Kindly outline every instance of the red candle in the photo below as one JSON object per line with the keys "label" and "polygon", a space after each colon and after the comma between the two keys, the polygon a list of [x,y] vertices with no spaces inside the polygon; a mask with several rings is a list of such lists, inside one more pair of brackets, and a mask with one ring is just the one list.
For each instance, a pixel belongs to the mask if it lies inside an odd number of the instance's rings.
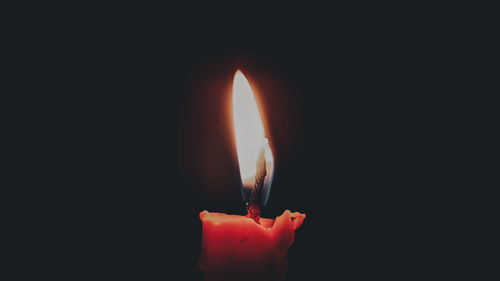
{"label": "red candle", "polygon": [[260,224],[248,217],[203,211],[200,215],[203,230],[202,251],[199,263],[200,268],[204,271],[206,280],[284,280],[288,268],[287,253],[294,240],[294,232],[303,222],[305,215],[297,212],[292,213],[287,209],[283,214],[275,219],[260,218]]}
{"label": "red candle", "polygon": [[233,85],[233,117],[234,129],[241,181],[241,191],[248,210],[248,216],[229,215],[204,211],[199,214],[203,227],[202,251],[198,266],[204,271],[206,281],[225,280],[284,280],[288,268],[287,253],[293,242],[295,230],[303,223],[305,215],[297,212],[292,213],[288,210],[275,219],[260,218],[260,209],[267,204],[269,194],[274,172],[274,162],[272,152],[267,140],[257,104],[250,85],[245,77],[241,72],[237,70]]}

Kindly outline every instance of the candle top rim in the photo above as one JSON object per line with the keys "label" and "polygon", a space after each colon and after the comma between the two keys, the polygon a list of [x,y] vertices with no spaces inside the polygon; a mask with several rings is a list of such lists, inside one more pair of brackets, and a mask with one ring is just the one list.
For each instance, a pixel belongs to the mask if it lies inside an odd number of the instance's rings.
{"label": "candle top rim", "polygon": [[294,229],[297,229],[302,223],[306,216],[305,214],[297,212],[293,212],[293,213],[289,210],[285,210],[281,216],[279,216],[275,219],[261,218],[261,223],[257,224],[253,219],[245,216],[239,215],[232,215],[223,213],[215,212],[210,212],[206,210],[200,212],[200,219],[204,222],[210,222],[216,225],[223,224],[231,224],[239,221],[240,222],[255,225],[260,227],[265,230],[271,230],[275,224],[276,221],[280,219],[287,219],[291,220],[292,225]]}

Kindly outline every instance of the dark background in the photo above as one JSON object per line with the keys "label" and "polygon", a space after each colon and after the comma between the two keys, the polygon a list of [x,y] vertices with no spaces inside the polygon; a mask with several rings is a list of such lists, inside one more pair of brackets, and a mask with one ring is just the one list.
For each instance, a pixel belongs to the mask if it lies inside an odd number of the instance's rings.
{"label": "dark background", "polygon": [[[48,95],[37,98],[50,105],[46,111],[50,121],[38,121],[40,150],[50,162],[44,177],[54,192],[37,191],[49,198],[51,214],[42,225],[51,242],[41,243],[50,255],[40,254],[50,265],[41,269],[51,276],[65,278],[168,280],[202,280],[202,273],[197,266],[201,242],[201,225],[198,215],[202,210],[244,214],[237,183],[238,175],[228,120],[227,102],[234,71],[240,67],[259,92],[277,165],[269,204],[263,212],[264,217],[275,217],[287,208],[308,214],[289,253],[289,280],[355,279],[366,278],[403,279],[442,276],[459,269],[449,263],[449,257],[460,251],[445,230],[454,218],[446,204],[454,198],[447,179],[454,176],[446,164],[461,156],[452,153],[456,147],[448,136],[457,122],[451,113],[460,97],[450,89],[461,81],[449,72],[464,63],[451,41],[453,23],[439,20],[440,9],[423,17],[404,8],[396,15],[373,13],[372,7],[361,7],[346,12],[341,9],[304,11],[272,10],[264,16],[222,11],[216,15],[198,9],[187,17],[172,17],[176,10],[161,9],[151,14],[140,9],[125,12],[116,7],[76,16],[70,12],[47,27],[31,26],[37,51],[25,53],[36,61],[33,72],[48,75],[38,83]],[[46,150],[41,142],[51,145]]]}

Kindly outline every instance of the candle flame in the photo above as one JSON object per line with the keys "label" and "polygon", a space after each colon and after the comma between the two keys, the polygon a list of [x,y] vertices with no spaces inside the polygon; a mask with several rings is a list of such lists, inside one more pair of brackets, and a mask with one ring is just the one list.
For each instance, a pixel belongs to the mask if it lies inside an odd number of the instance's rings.
{"label": "candle flame", "polygon": [[[237,152],[241,179],[244,187],[249,188],[253,187],[254,181],[256,175],[258,162],[260,158],[264,155],[265,159],[267,173],[267,177],[264,184],[268,195],[268,193],[272,178],[273,168],[273,156],[266,137],[264,128],[257,103],[249,83],[241,71],[238,70],[235,75],[233,85],[233,118]],[[268,200],[266,195],[265,201]]]}

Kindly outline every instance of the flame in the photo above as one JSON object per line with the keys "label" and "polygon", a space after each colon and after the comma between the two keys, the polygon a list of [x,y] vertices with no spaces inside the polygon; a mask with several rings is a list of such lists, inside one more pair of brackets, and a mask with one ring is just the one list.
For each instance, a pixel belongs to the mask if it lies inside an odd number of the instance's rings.
{"label": "flame", "polygon": [[238,70],[235,75],[233,85],[233,118],[237,152],[241,179],[244,186],[252,186],[256,174],[257,164],[262,152],[264,152],[264,156],[266,161],[266,165],[268,170],[273,168],[273,157],[267,140],[265,136],[265,131],[256,101],[252,90],[248,81],[241,71]]}

